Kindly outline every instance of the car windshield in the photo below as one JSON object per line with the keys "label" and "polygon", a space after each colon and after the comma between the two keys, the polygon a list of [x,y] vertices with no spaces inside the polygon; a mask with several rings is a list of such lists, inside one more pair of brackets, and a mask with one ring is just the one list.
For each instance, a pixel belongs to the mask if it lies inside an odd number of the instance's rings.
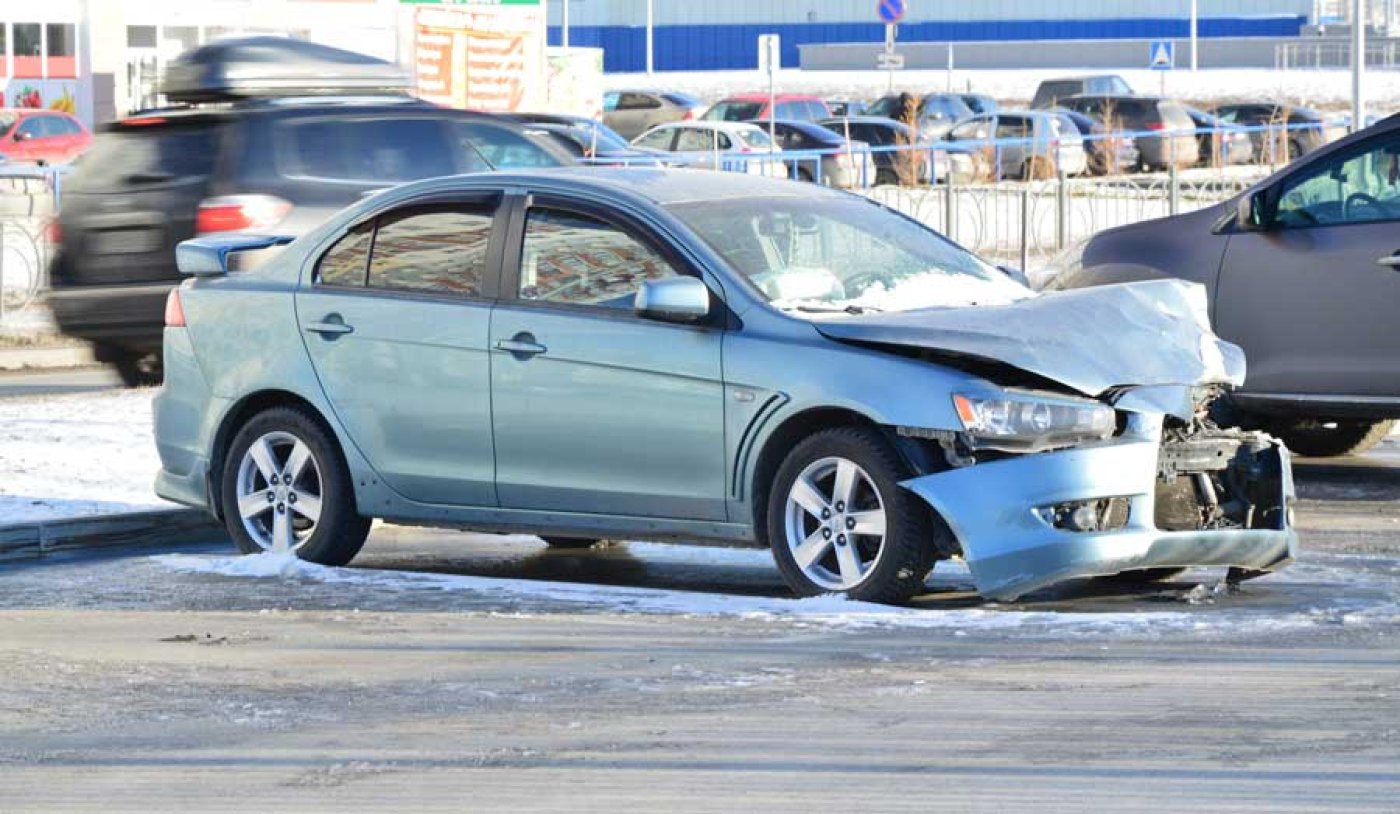
{"label": "car windshield", "polygon": [[759,102],[731,101],[721,101],[708,110],[703,118],[707,120],[730,121],[744,121],[759,118],[763,108],[763,103]]}
{"label": "car windshield", "polygon": [[749,148],[758,149],[768,149],[773,143],[766,131],[756,128],[739,130],[736,134]]}
{"label": "car windshield", "polygon": [[764,197],[676,204],[669,208],[777,308],[809,317],[856,314],[868,311],[904,311],[922,308],[1004,304],[1035,295],[1000,271],[914,221],[861,199],[824,197],[814,200],[795,197]]}

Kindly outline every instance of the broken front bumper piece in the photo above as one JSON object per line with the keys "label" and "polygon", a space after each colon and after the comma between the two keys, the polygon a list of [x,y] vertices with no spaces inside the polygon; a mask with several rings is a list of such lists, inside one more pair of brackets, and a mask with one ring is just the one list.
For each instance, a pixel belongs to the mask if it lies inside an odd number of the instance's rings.
{"label": "broken front bumper piece", "polygon": [[[980,595],[1008,601],[1044,586],[1072,578],[1106,575],[1142,569],[1223,566],[1259,571],[1275,571],[1292,561],[1298,541],[1290,520],[1294,492],[1287,450],[1269,442],[1250,461],[1266,475],[1248,486],[1263,511],[1250,511],[1250,528],[1205,523],[1206,528],[1173,531],[1158,528],[1157,496],[1161,489],[1161,442],[1135,437],[1099,445],[997,460],[912,479],[901,483],[929,503],[944,519],[958,539]],[[1092,523],[1075,522],[1074,507],[1093,506]]]}

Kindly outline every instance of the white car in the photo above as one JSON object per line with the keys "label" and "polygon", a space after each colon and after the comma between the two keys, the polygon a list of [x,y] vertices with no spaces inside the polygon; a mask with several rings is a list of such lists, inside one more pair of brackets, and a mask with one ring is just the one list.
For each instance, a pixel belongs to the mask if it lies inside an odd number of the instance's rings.
{"label": "white car", "polygon": [[755,125],[741,122],[698,121],[669,123],[657,126],[633,140],[632,145],[637,148],[660,150],[677,154],[683,158],[681,165],[690,167],[720,169],[774,177],[788,177],[790,170],[781,158],[783,152],[771,139],[765,130]]}

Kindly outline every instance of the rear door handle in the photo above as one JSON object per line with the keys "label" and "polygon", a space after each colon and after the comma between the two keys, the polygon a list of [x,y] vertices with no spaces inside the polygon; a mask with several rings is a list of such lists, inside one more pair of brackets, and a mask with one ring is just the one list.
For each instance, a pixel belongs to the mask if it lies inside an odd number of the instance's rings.
{"label": "rear door handle", "polygon": [[1378,265],[1393,268],[1400,268],[1400,253],[1382,257],[1376,261]]}
{"label": "rear door handle", "polygon": [[328,338],[334,336],[352,333],[353,327],[344,323],[341,317],[337,314],[329,314],[321,321],[306,324],[304,329],[308,332],[316,333]]}
{"label": "rear door handle", "polygon": [[495,344],[495,349],[510,353],[518,358],[527,358],[544,353],[548,350],[544,345],[537,343],[534,336],[526,332],[520,332],[510,339],[498,340]]}

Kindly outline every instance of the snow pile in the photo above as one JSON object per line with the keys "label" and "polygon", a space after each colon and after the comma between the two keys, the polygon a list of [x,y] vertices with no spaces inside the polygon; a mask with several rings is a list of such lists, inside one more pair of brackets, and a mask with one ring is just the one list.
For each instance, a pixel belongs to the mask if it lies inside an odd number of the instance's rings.
{"label": "snow pile", "polygon": [[[990,605],[984,608],[926,609],[894,607],[853,601],[837,595],[792,599],[432,573],[327,567],[301,561],[292,556],[268,554],[243,557],[214,557],[172,554],[152,557],[157,564],[177,572],[240,578],[267,578],[393,591],[461,592],[492,600],[536,602],[535,612],[547,612],[549,604],[577,605],[581,611],[601,613],[675,615],[690,617],[717,617],[838,629],[900,628],[954,631],[954,636],[974,632],[1019,630],[1031,634],[1072,635],[1158,635],[1166,633],[1246,635],[1324,626],[1393,624],[1400,621],[1400,604],[1344,604],[1323,608],[1308,608],[1285,614],[1241,611],[1198,613],[1193,611],[1093,612],[1023,611],[1014,606]],[[746,559],[766,556],[762,551],[745,552],[724,550],[721,557]],[[659,553],[664,545],[647,549]]]}
{"label": "snow pile", "polygon": [[155,495],[152,484],[160,466],[153,437],[151,402],[155,390],[145,389],[96,394],[29,396],[0,399],[0,525],[172,507]]}

